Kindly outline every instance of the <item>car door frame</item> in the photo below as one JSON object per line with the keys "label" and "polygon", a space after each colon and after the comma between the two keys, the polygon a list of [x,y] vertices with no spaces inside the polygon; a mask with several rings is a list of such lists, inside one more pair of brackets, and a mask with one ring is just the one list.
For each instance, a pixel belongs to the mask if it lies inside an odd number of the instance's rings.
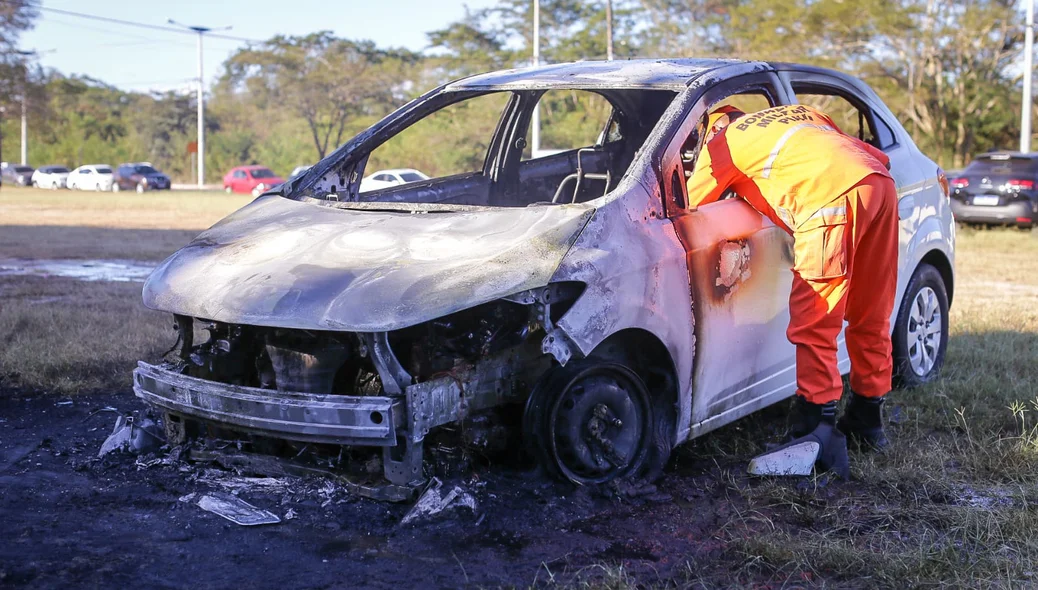
{"label": "car door frame", "polygon": [[[703,313],[709,313],[703,293],[712,291],[704,281],[712,284],[716,277],[705,269],[689,266],[688,271],[696,325],[696,346],[692,386],[691,437],[701,435],[787,397],[795,391],[795,351],[785,338],[788,313],[788,292],[792,282],[780,274],[765,274],[757,279],[771,294],[771,306],[782,308],[768,324],[756,324],[759,332],[768,332],[767,340],[782,347],[776,351],[774,345],[768,350],[782,359],[771,366],[760,366],[757,362],[735,363],[733,369],[719,378],[717,368],[721,356],[710,352],[711,339],[702,337],[709,320]],[[715,85],[703,93],[690,108],[677,132],[662,151],[659,169],[666,214],[673,221],[690,265],[694,264],[692,252],[700,246],[692,246],[681,233],[682,216],[703,213],[687,207],[688,197],[681,152],[690,133],[703,130],[702,121],[711,108],[731,96],[759,90],[765,92],[774,105],[792,104],[789,88],[772,70],[740,75]],[[785,258],[790,237],[742,200],[732,200],[710,206],[726,210],[724,214],[738,218],[741,225],[758,226],[757,232],[767,231],[768,260]],[[694,151],[697,155],[702,147],[703,137],[697,137]],[[729,341],[739,342],[739,334],[733,334]],[[777,288],[781,297],[774,295]]]}

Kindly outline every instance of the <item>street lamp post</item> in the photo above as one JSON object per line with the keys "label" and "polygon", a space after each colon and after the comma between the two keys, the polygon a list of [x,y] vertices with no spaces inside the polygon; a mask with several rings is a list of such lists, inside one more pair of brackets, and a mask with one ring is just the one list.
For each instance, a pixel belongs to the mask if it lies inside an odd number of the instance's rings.
{"label": "street lamp post", "polygon": [[1023,94],[1021,114],[1020,151],[1026,153],[1030,151],[1032,114],[1032,81],[1033,59],[1034,13],[1034,0],[1025,0],[1026,18],[1023,83]]}
{"label": "street lamp post", "polygon": [[[539,0],[533,0],[533,7],[532,62],[535,67],[540,65],[540,15]],[[531,157],[536,159],[539,155],[540,147],[540,124],[539,101],[534,107],[532,115],[531,130]]]}
{"label": "street lamp post", "polygon": [[208,32],[218,30],[230,30],[231,26],[224,27],[216,29],[207,27],[185,25],[169,18],[168,23],[196,32],[198,36],[198,76],[197,99],[197,161],[198,178],[197,183],[199,188],[203,188],[205,181],[205,142],[204,119],[204,88],[203,65],[203,35]]}
{"label": "street lamp post", "polygon": [[[28,85],[27,81],[28,71],[28,67],[23,63],[23,73],[21,88],[21,113],[20,148],[20,163],[26,166],[28,162],[27,155],[27,93]],[[37,53],[33,51],[15,51],[16,54],[25,57],[31,56]]]}

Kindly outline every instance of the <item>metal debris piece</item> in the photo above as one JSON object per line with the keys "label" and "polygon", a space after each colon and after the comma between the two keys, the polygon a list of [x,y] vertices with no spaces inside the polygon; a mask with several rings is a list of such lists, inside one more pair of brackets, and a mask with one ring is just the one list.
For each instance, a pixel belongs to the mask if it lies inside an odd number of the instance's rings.
{"label": "metal debris piece", "polygon": [[146,418],[142,419],[138,422],[133,416],[118,416],[112,434],[104,441],[97,456],[102,457],[114,451],[121,451],[136,454],[143,454],[157,450],[165,441],[158,426],[153,420]]}
{"label": "metal debris piece", "polygon": [[196,504],[204,510],[218,515],[242,526],[254,526],[266,524],[276,524],[281,522],[280,518],[271,512],[258,508],[233,495],[218,493],[210,493],[202,496]]}
{"label": "metal debris piece", "polygon": [[402,519],[401,524],[407,524],[419,519],[433,516],[451,508],[467,507],[475,514],[477,507],[475,498],[458,486],[454,486],[446,495],[440,496],[443,485],[439,479],[433,478],[432,483],[421,497]]}
{"label": "metal debris piece", "polygon": [[803,476],[810,475],[820,452],[821,446],[817,441],[810,440],[800,443],[781,447],[753,458],[750,462],[747,470],[751,475],[766,476]]}
{"label": "metal debris piece", "polygon": [[341,485],[350,493],[376,500],[394,502],[410,502],[417,496],[418,488],[414,486],[401,486],[384,482],[376,484],[362,482],[346,474],[332,470],[298,463],[272,456],[248,453],[207,449],[191,449],[189,457],[192,462],[213,462],[227,469],[275,478],[289,475],[299,477],[314,476],[329,477]]}

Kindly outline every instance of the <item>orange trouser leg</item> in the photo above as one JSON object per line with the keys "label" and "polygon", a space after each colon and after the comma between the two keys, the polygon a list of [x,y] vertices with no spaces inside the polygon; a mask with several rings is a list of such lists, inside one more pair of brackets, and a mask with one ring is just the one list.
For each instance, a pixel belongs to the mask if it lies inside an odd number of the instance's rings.
{"label": "orange trouser leg", "polygon": [[847,296],[846,317],[848,324],[846,335],[847,346],[851,362],[850,384],[853,391],[865,397],[880,397],[890,392],[893,362],[890,329],[890,319],[896,298],[898,257],[898,229],[897,192],[893,181],[881,175],[871,175],[848,193],[848,205],[852,238],[849,259],[852,275]]}
{"label": "orange trouser leg", "polygon": [[851,384],[855,391],[866,396],[881,396],[889,391],[892,366],[889,321],[896,289],[897,253],[897,225],[896,190],[892,181],[882,175],[871,175],[834,202],[835,207],[846,203],[847,217],[846,224],[794,233],[794,275],[790,298],[790,322],[786,337],[796,346],[797,376],[797,393],[811,403],[820,404],[838,400],[842,393],[842,382],[837,363],[837,339],[845,317],[849,320],[847,340],[852,367]]}
{"label": "orange trouser leg", "polygon": [[811,403],[822,404],[839,399],[842,393],[842,380],[837,365],[837,338],[842,327],[846,302],[847,282],[846,277],[822,280],[809,280],[805,278],[795,269],[790,299],[790,320],[787,336],[796,347],[796,361],[797,393]]}

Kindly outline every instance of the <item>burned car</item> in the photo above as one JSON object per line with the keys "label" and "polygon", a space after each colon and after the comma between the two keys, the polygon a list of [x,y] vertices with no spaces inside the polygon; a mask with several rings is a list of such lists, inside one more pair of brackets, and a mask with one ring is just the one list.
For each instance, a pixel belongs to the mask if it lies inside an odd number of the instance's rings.
{"label": "burned car", "polygon": [[[685,180],[699,147],[706,113],[721,103],[768,106],[824,100],[846,130],[888,152],[900,196],[899,300],[892,320],[898,380],[907,386],[935,379],[945,353],[953,278],[954,227],[943,173],[918,148],[880,99],[863,82],[832,71],[788,64],[718,60],[636,60],[555,65],[477,75],[446,84],[405,105],[296,178],[228,216],[159,265],[142,292],[146,306],[174,314],[180,337],[179,354],[160,364],[140,363],[134,374],[135,393],[166,414],[167,430],[182,433],[191,425],[257,438],[351,449],[381,448],[381,470],[392,485],[413,486],[423,481],[423,441],[436,430],[494,413],[517,419],[528,449],[552,475],[583,484],[659,473],[673,447],[794,394],[795,350],[786,338],[792,257],[790,237],[738,198],[689,209]],[[481,142],[465,141],[478,155],[465,170],[368,192],[359,190],[369,160],[414,126],[475,101],[497,108]],[[587,97],[599,119],[581,141],[539,154],[530,147],[535,109],[554,93]],[[850,367],[841,337],[840,368]]]}

